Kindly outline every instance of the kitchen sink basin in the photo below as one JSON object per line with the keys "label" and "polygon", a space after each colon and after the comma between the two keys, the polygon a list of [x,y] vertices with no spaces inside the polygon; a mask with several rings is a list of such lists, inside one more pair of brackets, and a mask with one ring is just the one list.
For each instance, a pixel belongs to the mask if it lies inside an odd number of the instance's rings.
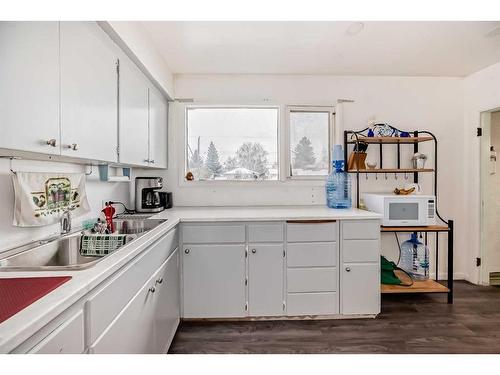
{"label": "kitchen sink basin", "polygon": [[[8,251],[4,254],[0,254],[0,271],[33,271],[79,270],[88,268],[93,266],[111,254],[99,257],[82,255],[80,253],[83,231],[70,234],[43,241],[39,241],[22,246]],[[127,219],[127,224],[123,224],[124,220],[116,220],[116,230],[115,234],[134,234],[134,239],[126,243],[132,242],[137,238],[165,221],[166,220],[144,219],[135,220],[133,219]],[[113,251],[119,251],[119,248]]]}

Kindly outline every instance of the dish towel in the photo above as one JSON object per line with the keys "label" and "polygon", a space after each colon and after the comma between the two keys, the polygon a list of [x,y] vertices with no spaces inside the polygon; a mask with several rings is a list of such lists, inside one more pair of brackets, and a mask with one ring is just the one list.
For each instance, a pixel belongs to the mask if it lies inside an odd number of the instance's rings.
{"label": "dish towel", "polygon": [[90,211],[90,207],[87,198],[85,187],[85,174],[62,174],[46,173],[24,172],[17,172],[13,174],[13,181],[15,196],[14,216],[13,225],[17,226],[26,227],[44,226],[58,222],[62,213],[67,210],[71,210],[73,216],[79,216]]}

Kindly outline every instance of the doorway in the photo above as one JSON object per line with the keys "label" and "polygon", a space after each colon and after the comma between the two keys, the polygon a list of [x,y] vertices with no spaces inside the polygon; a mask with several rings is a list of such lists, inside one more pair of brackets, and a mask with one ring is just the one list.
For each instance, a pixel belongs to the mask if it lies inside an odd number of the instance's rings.
{"label": "doorway", "polygon": [[483,112],[481,115],[481,126],[482,130],[481,145],[481,261],[480,282],[484,285],[496,285],[500,286],[500,164],[500,160],[497,159],[497,152],[500,159],[500,108],[492,111]]}

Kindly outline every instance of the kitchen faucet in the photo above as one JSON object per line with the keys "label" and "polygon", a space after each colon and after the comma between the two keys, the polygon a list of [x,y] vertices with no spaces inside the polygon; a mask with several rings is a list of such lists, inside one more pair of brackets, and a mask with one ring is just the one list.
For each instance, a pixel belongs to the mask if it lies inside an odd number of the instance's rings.
{"label": "kitchen faucet", "polygon": [[71,230],[71,213],[69,209],[66,209],[61,216],[60,220],[61,230],[61,234],[66,234],[70,232]]}

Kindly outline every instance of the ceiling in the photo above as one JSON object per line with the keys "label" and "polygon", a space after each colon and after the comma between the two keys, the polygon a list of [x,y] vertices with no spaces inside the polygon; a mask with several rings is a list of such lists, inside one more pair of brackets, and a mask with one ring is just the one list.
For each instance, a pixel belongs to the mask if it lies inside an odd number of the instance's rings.
{"label": "ceiling", "polygon": [[174,74],[311,74],[364,75],[460,76],[465,76],[500,61],[500,22],[374,22],[291,22],[277,22],[161,21],[141,22]]}

